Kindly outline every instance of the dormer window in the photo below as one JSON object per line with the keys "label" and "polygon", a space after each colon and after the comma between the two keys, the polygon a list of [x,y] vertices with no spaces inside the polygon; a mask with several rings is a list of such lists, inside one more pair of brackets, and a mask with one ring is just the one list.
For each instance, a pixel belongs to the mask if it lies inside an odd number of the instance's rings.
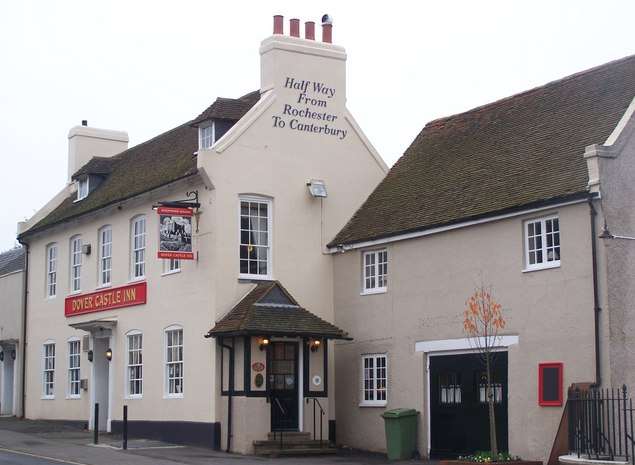
{"label": "dormer window", "polygon": [[85,178],[78,180],[77,199],[77,201],[81,200],[88,196],[89,190],[89,178],[87,175]]}
{"label": "dormer window", "polygon": [[215,125],[213,121],[207,126],[203,126],[199,128],[199,149],[208,149],[214,144],[215,140]]}

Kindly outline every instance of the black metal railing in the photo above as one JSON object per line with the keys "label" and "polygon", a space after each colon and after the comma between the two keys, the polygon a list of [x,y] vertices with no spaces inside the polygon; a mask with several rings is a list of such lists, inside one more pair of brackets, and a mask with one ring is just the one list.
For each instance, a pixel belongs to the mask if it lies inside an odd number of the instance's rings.
{"label": "black metal railing", "polygon": [[635,465],[635,449],[633,409],[632,399],[628,398],[626,385],[619,389],[607,388],[603,389],[591,387],[587,392],[579,389],[570,390],[567,402],[568,406],[569,447],[572,453],[580,457],[597,460],[618,461],[630,462]]}
{"label": "black metal railing", "polygon": [[[280,413],[281,417],[285,417],[288,415],[286,410],[280,401],[278,397],[271,395],[271,402],[276,406]],[[274,442],[277,438],[277,435],[279,435],[279,448],[281,449],[283,448],[284,430],[272,429],[273,436]]]}
{"label": "black metal railing", "polygon": [[305,398],[306,405],[311,401],[313,402],[313,440],[317,440],[316,429],[317,418],[316,417],[318,407],[319,409],[319,436],[320,446],[324,445],[323,444],[323,419],[325,412],[321,404],[317,398],[313,397],[309,397]]}

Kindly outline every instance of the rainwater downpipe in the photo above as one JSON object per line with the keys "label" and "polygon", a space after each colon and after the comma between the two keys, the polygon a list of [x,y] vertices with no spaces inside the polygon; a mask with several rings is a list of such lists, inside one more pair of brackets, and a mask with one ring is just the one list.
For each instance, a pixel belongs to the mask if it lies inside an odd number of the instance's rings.
{"label": "rainwater downpipe", "polygon": [[27,309],[29,267],[29,247],[28,243],[20,241],[19,242],[25,249],[23,292],[22,328],[21,355],[21,396],[20,417],[25,419],[26,405],[26,353],[27,331]]}
{"label": "rainwater downpipe", "polygon": [[[229,374],[228,404],[227,435],[227,441],[226,452],[230,452],[231,445],[232,429],[232,398],[234,390],[234,347],[224,344],[224,337],[221,341],[221,347],[229,350]],[[221,389],[222,391],[222,384]]]}
{"label": "rainwater downpipe", "polygon": [[588,202],[590,210],[591,243],[592,259],[592,273],[593,285],[594,307],[594,321],[595,353],[595,367],[596,371],[595,376],[595,385],[599,387],[602,383],[601,374],[600,339],[600,331],[599,327],[600,323],[600,313],[602,310],[600,306],[599,297],[597,263],[597,242],[598,238],[596,232],[596,219],[597,213],[593,205],[593,197],[589,197]]}

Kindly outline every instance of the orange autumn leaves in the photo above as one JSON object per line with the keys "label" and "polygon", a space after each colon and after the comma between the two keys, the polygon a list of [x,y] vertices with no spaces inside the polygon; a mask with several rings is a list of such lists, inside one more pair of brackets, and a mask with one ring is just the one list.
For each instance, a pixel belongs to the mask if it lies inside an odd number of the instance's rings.
{"label": "orange autumn leaves", "polygon": [[494,335],[505,327],[506,322],[502,314],[502,307],[492,296],[491,291],[484,288],[480,288],[475,291],[473,295],[469,297],[466,303],[466,308],[463,314],[464,318],[463,324],[465,333],[469,336],[490,336]]}

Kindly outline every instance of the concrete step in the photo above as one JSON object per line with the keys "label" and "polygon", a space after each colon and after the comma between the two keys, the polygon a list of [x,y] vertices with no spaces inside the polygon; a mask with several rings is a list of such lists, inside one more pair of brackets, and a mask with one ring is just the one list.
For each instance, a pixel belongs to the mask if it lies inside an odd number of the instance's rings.
{"label": "concrete step", "polygon": [[272,432],[268,433],[268,440],[279,440],[281,433],[283,437],[283,441],[304,440],[310,440],[312,437],[312,433],[308,432],[286,431],[288,432],[276,433]]}
{"label": "concrete step", "polygon": [[[312,448],[317,448],[328,447],[328,441],[310,440],[304,440],[294,439],[296,440],[282,441],[282,449]],[[253,442],[255,449],[281,449],[281,444],[279,440],[259,440]]]}
{"label": "concrete step", "polygon": [[255,452],[256,455],[261,456],[275,457],[284,456],[293,456],[326,455],[335,454],[337,453],[337,449],[330,447],[323,447],[321,448],[313,448],[269,449],[262,449]]}

